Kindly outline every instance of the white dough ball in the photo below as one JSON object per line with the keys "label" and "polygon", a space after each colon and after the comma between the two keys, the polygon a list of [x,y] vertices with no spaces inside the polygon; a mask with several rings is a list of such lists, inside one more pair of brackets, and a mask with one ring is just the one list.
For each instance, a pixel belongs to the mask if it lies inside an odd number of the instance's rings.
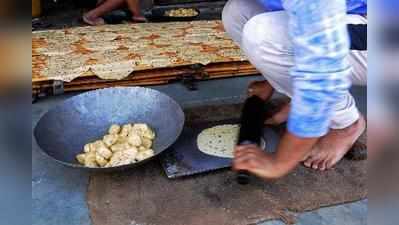
{"label": "white dough ball", "polygon": [[78,154],[76,157],[77,161],[81,164],[84,165],[85,163],[86,154]]}
{"label": "white dough ball", "polygon": [[155,137],[155,132],[146,124],[140,123],[138,124],[126,124],[122,126],[115,124],[111,125],[108,130],[108,133],[104,135],[102,139],[91,143],[84,145],[82,153],[77,155],[76,156],[77,161],[87,167],[97,168],[98,167],[111,167],[120,166],[137,162],[148,158],[154,155],[154,151],[152,150],[153,140]]}
{"label": "white dough ball", "polygon": [[138,153],[136,157],[137,162],[138,161],[141,161],[146,159],[149,158],[154,155],[154,153],[151,149],[151,151],[147,150],[148,151],[143,151]]}
{"label": "white dough ball", "polygon": [[91,149],[92,143],[87,143],[89,144],[84,145],[84,152],[87,153],[91,152],[92,150]]}
{"label": "white dough ball", "polygon": [[117,145],[118,144],[128,143],[127,142],[127,137],[125,137],[118,135]]}
{"label": "white dough ball", "polygon": [[109,163],[108,163],[110,167],[117,166],[118,166],[120,162],[122,159],[122,157],[123,151],[117,151],[119,152],[115,152],[110,159]]}
{"label": "white dough ball", "polygon": [[125,150],[131,147],[130,146],[127,142],[123,143],[118,143],[112,146],[111,147],[111,151],[115,153],[116,152]]}
{"label": "white dough ball", "polygon": [[91,149],[93,151],[97,151],[97,149],[102,147],[106,147],[106,146],[102,140],[99,140],[95,141],[93,144],[92,142]]}
{"label": "white dough ball", "polygon": [[118,140],[118,135],[116,134],[107,134],[109,135],[105,135],[103,138],[103,141],[107,147],[109,147],[116,143]]}
{"label": "white dough ball", "polygon": [[119,135],[123,137],[127,137],[128,136],[132,129],[132,125],[130,124],[125,124],[127,125],[123,125],[121,131]]}
{"label": "white dough ball", "polygon": [[96,154],[96,160],[97,164],[101,167],[104,167],[108,162],[106,159],[98,154]]}
{"label": "white dough ball", "polygon": [[151,148],[153,143],[151,142],[153,141],[147,138],[142,138],[142,144],[140,144],[146,148],[146,149],[150,149]]}
{"label": "white dough ball", "polygon": [[138,152],[137,148],[133,147],[130,148],[124,151],[124,153],[129,160],[131,162],[135,162],[136,154],[137,156]]}
{"label": "white dough ball", "polygon": [[121,128],[118,124],[114,124],[112,125],[111,125],[108,132],[110,133],[108,134],[118,134],[120,132]]}
{"label": "white dough ball", "polygon": [[136,149],[132,148],[125,150],[116,152],[111,158],[109,162],[109,166],[120,166],[130,164],[135,162],[135,158],[137,154],[137,153]]}
{"label": "white dough ball", "polygon": [[137,147],[141,145],[142,144],[142,140],[141,140],[140,136],[134,133],[130,133],[128,137],[127,138],[128,143],[133,146]]}
{"label": "white dough ball", "polygon": [[112,151],[106,147],[104,145],[103,147],[97,148],[97,149],[96,153],[106,159],[107,159],[111,158],[112,154]]}
{"label": "white dough ball", "polygon": [[140,134],[140,136],[147,138],[151,140],[153,140],[155,138],[155,134],[152,130],[147,124],[139,123],[138,124],[134,124],[132,130],[135,132]]}
{"label": "white dough ball", "polygon": [[98,165],[96,161],[96,154],[93,152],[89,152],[91,153],[87,153],[85,159],[85,164],[83,164],[87,167],[91,167],[95,168],[99,166]]}

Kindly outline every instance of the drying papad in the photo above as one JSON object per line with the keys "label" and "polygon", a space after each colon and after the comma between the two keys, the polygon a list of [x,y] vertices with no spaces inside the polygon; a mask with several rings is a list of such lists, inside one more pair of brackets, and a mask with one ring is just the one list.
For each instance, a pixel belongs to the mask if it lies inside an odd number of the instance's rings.
{"label": "drying papad", "polygon": [[199,63],[205,65],[212,63],[246,61],[245,56],[227,35],[223,29],[222,21],[194,21],[191,22],[155,23],[110,25],[91,27],[82,27],[65,29],[33,32],[32,37],[32,81],[55,80],[70,81],[81,76],[92,76],[86,72],[90,71],[102,79],[114,79],[119,80],[125,78],[134,71],[190,65]]}

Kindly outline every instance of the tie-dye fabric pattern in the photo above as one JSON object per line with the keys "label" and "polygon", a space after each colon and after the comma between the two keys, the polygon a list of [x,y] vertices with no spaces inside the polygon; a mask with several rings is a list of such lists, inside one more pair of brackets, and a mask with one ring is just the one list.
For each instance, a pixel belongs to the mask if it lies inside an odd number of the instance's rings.
{"label": "tie-dye fabric pattern", "polygon": [[334,107],[340,99],[345,97],[351,84],[349,78],[351,68],[346,59],[350,46],[345,19],[346,15],[346,0],[314,0],[310,1],[296,0],[286,0],[282,3],[289,16],[289,29],[294,44],[295,60],[295,65],[291,71],[293,86],[292,108],[288,122],[288,128],[291,133],[301,137],[319,137],[324,135],[328,132]]}
{"label": "tie-dye fabric pattern", "polygon": [[[351,14],[367,14],[367,0],[346,0],[347,10],[348,13]],[[277,11],[284,10],[282,0],[257,0],[262,4],[263,4],[268,11]]]}

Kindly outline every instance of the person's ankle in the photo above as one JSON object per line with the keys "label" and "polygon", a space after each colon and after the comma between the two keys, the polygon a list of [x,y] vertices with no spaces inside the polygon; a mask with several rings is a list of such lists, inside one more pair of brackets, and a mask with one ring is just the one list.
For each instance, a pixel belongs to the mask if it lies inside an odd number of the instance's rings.
{"label": "person's ankle", "polygon": [[360,126],[364,123],[364,119],[361,115],[361,117],[353,123],[347,127],[346,128],[338,129],[332,129],[332,130],[343,134],[344,135],[350,136],[358,132],[359,126]]}
{"label": "person's ankle", "polygon": [[90,11],[84,14],[84,15],[87,19],[91,20],[95,20],[99,18],[99,17],[94,14],[94,13]]}
{"label": "person's ankle", "polygon": [[139,15],[136,16],[135,14],[133,17],[132,15],[132,20],[134,21],[138,21],[145,22],[146,20],[147,19],[143,16]]}

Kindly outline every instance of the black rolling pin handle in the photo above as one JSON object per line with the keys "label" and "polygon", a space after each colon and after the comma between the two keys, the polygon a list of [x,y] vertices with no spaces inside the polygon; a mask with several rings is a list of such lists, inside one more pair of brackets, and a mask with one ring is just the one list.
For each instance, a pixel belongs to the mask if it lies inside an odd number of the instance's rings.
{"label": "black rolling pin handle", "polygon": [[[248,171],[244,170],[241,170],[237,172],[237,176],[236,177],[237,183],[242,184],[240,185],[245,185],[250,183],[251,177],[250,173]],[[245,145],[254,144],[253,142],[249,141],[243,141],[239,144],[241,145]]]}
{"label": "black rolling pin handle", "polygon": [[250,182],[250,176],[249,172],[248,172],[244,170],[239,170],[241,171],[238,171],[236,179],[238,184],[245,185],[249,184]]}

